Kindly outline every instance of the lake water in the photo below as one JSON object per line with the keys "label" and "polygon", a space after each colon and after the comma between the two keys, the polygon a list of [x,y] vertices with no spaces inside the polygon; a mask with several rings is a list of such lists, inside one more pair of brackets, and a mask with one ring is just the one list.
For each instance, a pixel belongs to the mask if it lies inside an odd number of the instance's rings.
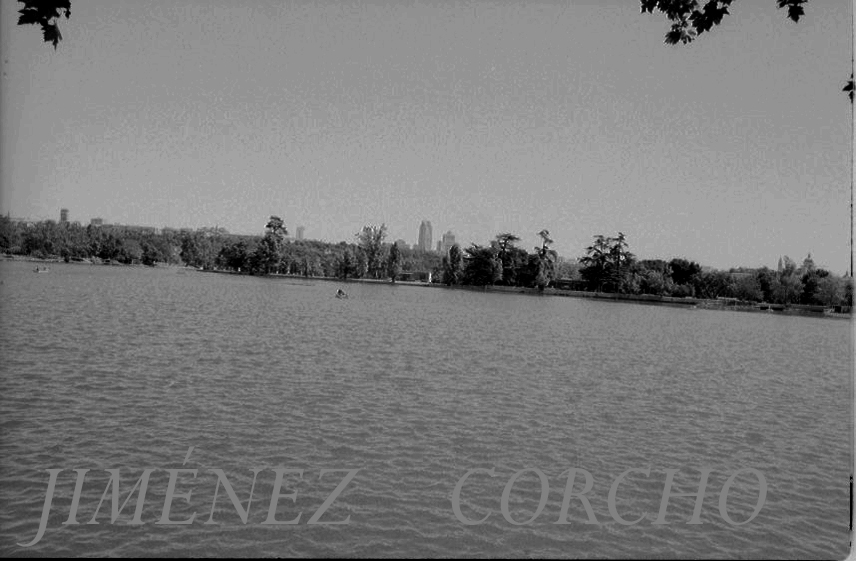
{"label": "lake water", "polygon": [[[685,309],[572,299],[370,284],[288,281],[179,270],[52,264],[49,274],[33,274],[33,263],[1,262],[2,372],[0,379],[0,555],[9,555],[545,557],[843,558],[848,554],[853,404],[851,322],[827,319]],[[112,525],[108,468],[121,470],[119,507],[146,469],[152,468],[139,525],[133,523],[137,491]],[[697,493],[702,469],[710,469],[698,523],[692,524],[695,496],[671,496],[661,525],[658,519],[668,469],[675,470],[672,492]],[[593,479],[588,497],[595,524],[576,495],[569,498],[565,524],[559,524],[569,467],[578,469],[572,493],[582,492],[587,471]],[[27,549],[38,531],[51,469],[60,469],[43,537]],[[198,469],[196,476],[178,471],[167,521],[194,520],[188,525],[161,524],[172,469]],[[544,506],[530,525],[524,523],[538,511],[543,484],[531,469],[516,478],[503,508],[503,491],[515,472],[536,467],[547,480]],[[244,508],[253,493],[245,524],[213,470],[221,469]],[[78,470],[86,469],[75,524],[67,524]],[[283,476],[274,518],[294,525],[266,524],[278,467]],[[474,468],[459,492],[461,517],[481,524],[464,524],[453,511],[453,490],[464,475]],[[351,478],[315,524],[307,524],[339,483]],[[348,300],[333,297],[340,285],[351,294]],[[767,492],[760,504],[760,472]]]}

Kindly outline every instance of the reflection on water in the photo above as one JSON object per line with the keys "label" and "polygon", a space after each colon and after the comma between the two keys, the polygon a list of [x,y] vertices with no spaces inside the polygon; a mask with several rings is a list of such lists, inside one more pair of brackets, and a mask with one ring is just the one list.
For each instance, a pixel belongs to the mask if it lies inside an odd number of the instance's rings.
{"label": "reflection on water", "polygon": [[[2,262],[2,332],[0,495],[1,554],[72,555],[406,556],[843,558],[848,550],[852,353],[849,322],[800,317],[785,317],[398,286],[349,284],[347,300],[335,298],[336,283],[299,284],[276,280],[160,269],[58,265],[37,276],[26,263]],[[746,467],[760,471],[767,482],[766,500],[757,516],[745,525],[730,526],[719,513],[720,494],[727,478]],[[500,510],[508,479],[524,468],[539,468],[549,482],[545,507],[530,525],[510,524]],[[130,524],[137,504],[132,498],[113,525],[109,491],[93,525],[89,525],[113,468],[121,469],[121,503],[146,468],[153,468],[139,526]],[[506,508],[513,521],[527,521],[538,510],[542,482],[533,470],[517,477]],[[725,511],[734,523],[748,519],[756,505],[760,483],[746,470],[733,479]],[[696,497],[671,497],[663,524],[656,524],[668,468],[676,471],[672,492],[697,492],[702,468],[710,468],[699,524],[690,525]],[[570,498],[566,524],[558,524],[569,468],[578,468],[573,493],[583,490],[583,469],[593,476],[589,499],[597,524],[592,524],[580,499]],[[28,550],[15,545],[32,541],[38,530],[50,468],[62,468],[44,537]],[[160,525],[170,468],[199,469],[179,479],[168,519],[180,521],[196,513],[191,525]],[[304,471],[284,474],[276,520],[301,519],[297,525],[266,525],[276,467]],[[318,521],[349,521],[347,525],[306,524],[348,472],[320,470],[359,470]],[[211,510],[218,477],[210,470],[222,469],[244,509],[254,484],[246,525],[222,487]],[[463,525],[452,510],[452,492],[462,475],[475,468],[491,469],[472,473],[461,490],[461,515],[483,524]],[[78,469],[87,469],[75,525],[67,524]],[[610,487],[619,475],[632,468],[613,498],[618,516],[636,525],[619,525],[609,510]]]}

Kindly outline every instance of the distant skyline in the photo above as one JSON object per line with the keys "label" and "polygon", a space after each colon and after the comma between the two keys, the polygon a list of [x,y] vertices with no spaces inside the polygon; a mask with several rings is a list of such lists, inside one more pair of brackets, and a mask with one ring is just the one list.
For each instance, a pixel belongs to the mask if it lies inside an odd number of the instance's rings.
{"label": "distant skyline", "polygon": [[839,274],[849,269],[852,106],[841,89],[852,71],[851,1],[811,1],[796,25],[770,0],[736,2],[720,26],[688,46],[662,45],[668,23],[662,15],[640,15],[637,0],[578,3],[366,2],[351,6],[335,2],[128,2],[73,0],[72,19],[59,21],[63,39],[54,51],[35,26],[16,27],[18,2],[0,2],[0,48],[3,58],[0,96],[0,213],[35,219],[59,219],[59,208],[69,208],[71,220],[193,228],[218,225],[236,233],[258,233],[270,215],[280,215],[291,233],[304,224],[308,238],[349,242],[365,224],[387,224],[389,240],[414,238],[421,220],[430,220],[437,232],[454,231],[459,245],[485,244],[500,232],[515,232],[528,252],[538,243],[537,231],[548,228],[562,256],[580,257],[595,235],[624,233],[638,258],[685,257],[711,267],[775,266],[781,254],[800,262],[810,251],[816,263]]}
{"label": "distant skyline", "polygon": [[433,242],[432,225],[429,220],[422,220],[419,227],[417,245],[420,250],[425,251],[429,251],[433,249]]}

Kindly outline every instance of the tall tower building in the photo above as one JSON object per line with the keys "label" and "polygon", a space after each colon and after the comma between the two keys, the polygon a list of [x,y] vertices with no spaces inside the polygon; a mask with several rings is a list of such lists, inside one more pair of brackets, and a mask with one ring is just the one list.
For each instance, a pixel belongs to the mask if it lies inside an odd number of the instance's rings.
{"label": "tall tower building", "polygon": [[68,222],[69,213],[69,209],[63,208],[60,211],[60,223],[64,223]]}
{"label": "tall tower building", "polygon": [[305,227],[303,226],[298,226],[296,229],[296,239],[298,240],[302,240],[304,239],[304,235]]}
{"label": "tall tower building", "polygon": [[423,251],[432,251],[432,227],[430,221],[424,220],[420,223],[418,242],[417,248]]}
{"label": "tall tower building", "polygon": [[441,251],[444,253],[448,253],[448,252],[453,245],[455,245],[456,241],[454,234],[449,229],[442,237],[442,247]]}

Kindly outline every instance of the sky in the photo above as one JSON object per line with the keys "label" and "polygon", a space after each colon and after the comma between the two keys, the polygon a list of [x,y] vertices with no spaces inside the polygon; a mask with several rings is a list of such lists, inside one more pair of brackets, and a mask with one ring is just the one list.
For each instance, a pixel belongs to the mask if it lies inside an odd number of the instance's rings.
{"label": "sky", "polygon": [[349,242],[364,225],[386,223],[389,238],[416,244],[421,220],[432,221],[434,243],[449,229],[461,245],[484,244],[503,231],[521,236],[520,246],[531,251],[546,227],[560,256],[581,257],[595,235],[624,235],[637,258],[685,257],[715,268],[774,266],[784,254],[800,263],[810,251],[815,263],[841,275],[849,268],[853,109],[842,89],[852,70],[851,0],[811,0],[800,23],[791,22],[772,0],[737,1],[719,26],[688,45],[663,45],[668,23],[663,14],[640,14],[638,0],[538,1],[184,1],[71,0],[71,19],[59,22],[63,38],[56,49],[43,42],[38,26],[16,26],[18,3],[0,1],[0,212],[15,217],[58,220],[60,208],[69,208],[71,220],[172,227],[222,226],[234,233],[261,233],[270,215],[281,216],[291,234],[302,224],[307,238]]}

